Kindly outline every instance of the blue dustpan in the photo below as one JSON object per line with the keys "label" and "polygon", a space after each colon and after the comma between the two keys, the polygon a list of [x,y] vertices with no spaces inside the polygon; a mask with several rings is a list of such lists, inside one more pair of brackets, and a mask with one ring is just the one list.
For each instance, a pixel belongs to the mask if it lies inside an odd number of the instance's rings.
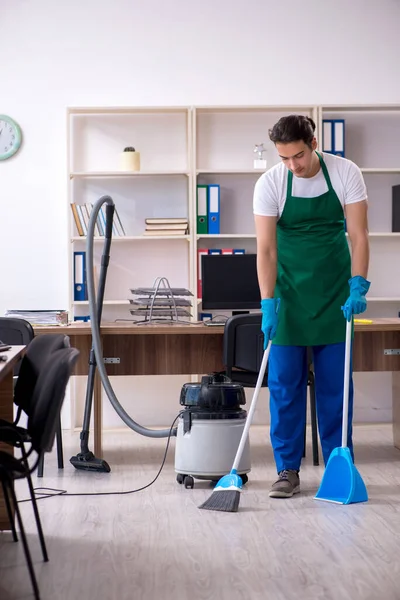
{"label": "blue dustpan", "polygon": [[366,487],[360,474],[353,462],[351,454],[347,444],[348,422],[348,405],[350,362],[352,321],[347,321],[346,332],[345,366],[344,379],[343,408],[342,435],[342,446],[334,449],[329,457],[321,483],[315,499],[327,501],[340,504],[346,504],[364,502],[368,500],[368,495]]}

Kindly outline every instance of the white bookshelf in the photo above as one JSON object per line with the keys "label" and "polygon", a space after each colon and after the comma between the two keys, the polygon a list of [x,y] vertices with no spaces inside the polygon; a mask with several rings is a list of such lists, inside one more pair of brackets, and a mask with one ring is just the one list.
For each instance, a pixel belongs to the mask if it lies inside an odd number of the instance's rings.
{"label": "white bookshelf", "polygon": [[[189,235],[144,235],[146,217],[186,217],[191,224],[193,220],[192,180],[192,130],[191,111],[189,107],[124,107],[108,108],[84,107],[67,109],[68,133],[68,203],[95,203],[102,195],[111,195],[125,231],[125,236],[113,235],[104,301],[103,320],[132,319],[129,310],[130,288],[142,286],[150,287],[158,276],[167,277],[173,286],[191,287],[191,271],[192,235],[189,228]],[[71,317],[88,315],[88,301],[74,301],[73,276],[73,252],[86,250],[86,236],[80,236],[76,228],[71,209],[69,207],[70,275],[70,305]],[[133,146],[140,154],[140,171],[130,172],[120,170],[120,159],[123,148]],[[94,263],[99,274],[104,238],[96,236],[94,240]]]}
{"label": "white bookshelf", "polygon": [[[254,169],[254,145],[264,143],[265,152],[264,157],[267,161],[267,169],[280,161],[274,146],[269,140],[268,131],[280,117],[296,112],[312,117],[317,124],[319,109],[315,106],[247,106],[199,106],[193,108],[193,153],[194,183],[193,198],[196,203],[196,184],[220,184],[220,235],[196,234],[193,269],[196,275],[195,282],[197,282],[198,264],[197,249],[232,248],[242,248],[247,253],[256,253],[256,247],[253,210],[253,199],[254,185],[264,170]],[[202,312],[201,300],[197,299],[197,284],[194,288],[198,313]],[[226,310],[216,312],[226,314]]]}
{"label": "white bookshelf", "polygon": [[371,286],[368,296],[368,308],[365,316],[378,317],[376,316],[397,317],[400,312],[400,233],[392,231],[392,186],[400,184],[400,148],[398,142],[400,131],[400,105],[324,105],[319,107],[319,118],[321,132],[323,118],[343,118],[345,122],[345,156],[356,163],[362,171],[366,185],[369,199],[370,261],[369,277]]}
{"label": "white bookshelf", "polygon": [[[197,320],[202,304],[197,297],[197,249],[202,248],[244,248],[246,252],[256,253],[256,244],[252,204],[254,186],[263,171],[253,168],[254,144],[263,142],[266,149],[267,169],[280,161],[273,143],[269,142],[268,130],[280,117],[294,112],[311,116],[317,124],[316,137],[322,150],[322,118],[345,118],[346,138],[345,155],[361,168],[368,189],[371,257],[370,264],[371,287],[367,316],[398,316],[400,309],[400,233],[391,231],[392,185],[400,185],[400,106],[372,106],[324,105],[318,106],[234,106],[68,108],[68,202],[95,202],[106,193],[113,198],[126,233],[124,237],[113,237],[103,313],[103,320],[130,318],[128,299],[131,287],[152,284],[156,276],[167,276],[171,285],[189,287],[193,294],[193,318]],[[196,219],[196,185],[218,182],[221,191],[220,234],[198,234]],[[185,217],[189,218],[189,235],[143,236],[145,217]],[[72,259],[74,250],[85,250],[87,238],[79,236],[69,208],[68,238],[70,245],[70,303],[72,314],[87,314],[88,303],[73,301]],[[119,156],[125,146],[134,146],[141,154],[141,171],[133,173],[119,171]],[[95,263],[100,261],[103,238],[98,236],[94,241]]]}

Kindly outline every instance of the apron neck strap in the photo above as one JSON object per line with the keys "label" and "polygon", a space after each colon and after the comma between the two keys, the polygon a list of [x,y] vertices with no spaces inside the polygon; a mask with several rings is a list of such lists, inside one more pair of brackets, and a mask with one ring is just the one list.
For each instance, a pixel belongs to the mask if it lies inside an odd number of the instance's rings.
{"label": "apron neck strap", "polygon": [[323,173],[328,187],[329,191],[332,191],[333,189],[329,175],[326,165],[323,159],[321,154],[318,152],[316,152],[317,156],[318,156]]}
{"label": "apron neck strap", "polygon": [[[320,153],[316,152],[320,162],[320,165],[322,169],[328,188],[329,191],[332,191],[333,189],[327,168],[325,163]],[[292,189],[293,175],[292,171],[288,170],[288,174],[287,191],[286,199],[290,198],[292,194]]]}

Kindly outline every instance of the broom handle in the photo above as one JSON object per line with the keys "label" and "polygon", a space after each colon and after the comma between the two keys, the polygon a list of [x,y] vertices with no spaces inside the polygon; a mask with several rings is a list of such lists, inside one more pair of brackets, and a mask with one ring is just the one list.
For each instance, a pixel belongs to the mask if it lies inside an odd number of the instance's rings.
{"label": "broom handle", "polygon": [[269,340],[267,348],[264,352],[263,357],[252,400],[238,448],[234,461],[232,469],[237,471],[239,464],[245,445],[250,427],[256,407],[260,389],[263,381],[269,356],[271,345],[271,340]]}
{"label": "broom handle", "polygon": [[351,343],[352,323],[352,317],[350,321],[346,321],[346,330],[345,353],[344,383],[343,392],[343,404],[342,427],[342,446],[343,448],[347,447],[348,423],[348,416],[349,394],[350,372]]}

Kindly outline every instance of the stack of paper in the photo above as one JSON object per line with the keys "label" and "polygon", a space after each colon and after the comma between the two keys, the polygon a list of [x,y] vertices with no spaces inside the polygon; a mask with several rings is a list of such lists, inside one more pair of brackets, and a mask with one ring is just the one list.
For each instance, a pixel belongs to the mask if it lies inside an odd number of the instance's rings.
{"label": "stack of paper", "polygon": [[68,312],[65,310],[7,310],[5,314],[6,317],[10,317],[24,319],[33,325],[53,326],[58,325],[68,325]]}

